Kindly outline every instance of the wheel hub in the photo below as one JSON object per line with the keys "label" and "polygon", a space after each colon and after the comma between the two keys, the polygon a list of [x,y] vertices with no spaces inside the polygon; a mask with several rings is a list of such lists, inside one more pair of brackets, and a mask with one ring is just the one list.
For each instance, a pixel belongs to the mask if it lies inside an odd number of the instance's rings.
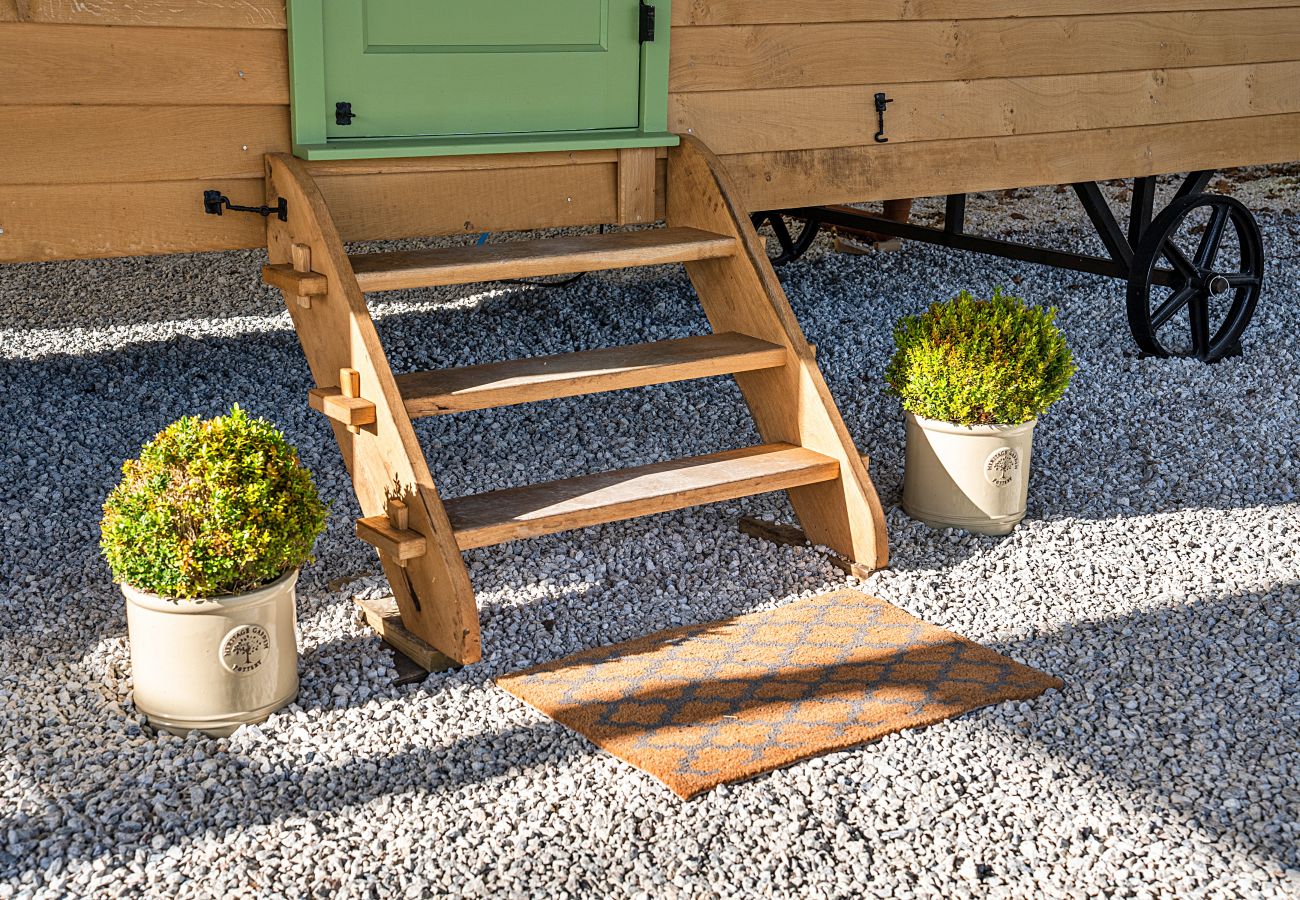
{"label": "wheel hub", "polygon": [[1224,296],[1229,290],[1231,286],[1230,282],[1224,275],[1212,273],[1208,273],[1203,282],[1206,289],[1210,296],[1217,298]]}

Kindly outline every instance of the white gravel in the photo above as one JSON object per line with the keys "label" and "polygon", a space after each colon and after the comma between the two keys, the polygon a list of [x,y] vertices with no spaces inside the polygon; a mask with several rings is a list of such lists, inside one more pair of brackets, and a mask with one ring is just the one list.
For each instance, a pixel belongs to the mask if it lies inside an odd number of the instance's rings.
{"label": "white gravel", "polygon": [[[826,254],[826,241],[782,276],[887,505],[894,566],[866,581],[865,589],[1065,679],[1067,688],[812,761],[683,804],[660,786],[492,687],[493,675],[594,645],[790,601],[844,582],[816,553],[755,542],[734,527],[739,511],[790,518],[783,498],[759,498],[469,553],[483,618],[484,662],[396,689],[390,655],[354,621],[349,591],[383,589],[372,553],[349,535],[356,507],[328,427],[303,403],[309,375],[277,294],[257,284],[258,253],[16,266],[0,269],[5,426],[0,460],[4,565],[0,573],[0,895],[624,897],[1296,897],[1300,891],[1300,302],[1294,170],[1274,170],[1234,188],[1260,213],[1270,253],[1269,290],[1241,357],[1218,365],[1138,359],[1128,336],[1117,282],[912,245],[893,255],[852,258]],[[299,447],[334,511],[301,589],[302,696],[285,711],[226,740],[150,735],[132,706],[122,603],[96,553],[98,507],[125,457],[177,415],[220,413],[234,400],[278,422]],[[902,416],[880,387],[893,318],[961,289],[1013,283],[1032,300],[1055,303],[1081,366],[1074,388],[1039,427],[1028,520],[1007,540],[929,531],[900,512]],[[434,471],[447,495],[746,444],[756,439],[734,386],[716,380],[421,422]],[[706,326],[680,271],[652,270],[590,277],[563,291],[441,289],[410,293],[377,303],[379,322],[398,370],[694,334]],[[1096,246],[1072,196],[1048,189],[980,198],[971,208],[975,224],[992,212],[1043,241]]]}

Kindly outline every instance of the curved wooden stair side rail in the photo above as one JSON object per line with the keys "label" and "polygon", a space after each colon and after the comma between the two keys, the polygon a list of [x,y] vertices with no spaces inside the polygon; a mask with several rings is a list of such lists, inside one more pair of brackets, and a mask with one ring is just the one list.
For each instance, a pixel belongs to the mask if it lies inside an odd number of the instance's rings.
{"label": "curved wooden stair side rail", "polygon": [[667,222],[670,227],[688,227],[735,236],[741,251],[730,257],[687,262],[686,269],[715,332],[734,331],[787,347],[792,359],[787,366],[734,374],[764,442],[787,442],[835,458],[840,464],[840,478],[788,490],[791,502],[808,539],[874,571],[888,564],[888,539],[883,510],[865,464],[846,427],[768,257],[720,162],[698,138],[683,134],[679,146],[669,149],[667,187]]}
{"label": "curved wooden stair side rail", "polygon": [[[324,277],[324,293],[317,278],[307,278],[311,294],[295,295],[295,283],[279,281],[316,385],[313,402],[354,394],[373,405],[373,418],[365,425],[329,416],[363,513],[359,531],[401,509],[402,521],[390,522],[396,543],[387,551],[380,547],[380,557],[405,627],[448,658],[448,665],[475,663],[481,656],[479,623],[472,586],[441,499],[437,491],[358,282],[326,204],[314,180],[300,161],[284,153],[267,155],[267,197],[288,199],[288,221],[268,220],[269,269],[274,273],[307,265],[308,274]],[[424,540],[423,553],[404,557],[415,537]]]}

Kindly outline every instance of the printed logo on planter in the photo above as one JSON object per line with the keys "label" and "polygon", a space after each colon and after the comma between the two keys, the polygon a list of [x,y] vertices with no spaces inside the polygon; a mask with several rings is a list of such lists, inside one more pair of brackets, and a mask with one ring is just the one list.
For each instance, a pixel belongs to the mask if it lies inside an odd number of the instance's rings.
{"label": "printed logo on planter", "polygon": [[997,487],[1004,487],[1012,483],[1020,467],[1019,453],[1013,448],[1005,447],[997,450],[990,454],[985,463],[985,476],[989,483]]}
{"label": "printed logo on planter", "polygon": [[235,674],[249,674],[261,667],[270,654],[271,643],[269,634],[265,628],[256,624],[246,624],[235,628],[226,635],[221,644],[221,661],[226,668]]}

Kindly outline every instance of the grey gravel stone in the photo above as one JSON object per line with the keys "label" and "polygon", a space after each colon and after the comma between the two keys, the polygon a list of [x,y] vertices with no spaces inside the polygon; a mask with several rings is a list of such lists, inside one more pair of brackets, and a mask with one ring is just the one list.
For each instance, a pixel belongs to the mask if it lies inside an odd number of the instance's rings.
{"label": "grey gravel stone", "polygon": [[[1300,433],[1295,171],[1238,173],[1234,191],[1259,211],[1269,251],[1269,290],[1241,357],[1215,365],[1138,358],[1126,331],[1122,286],[1108,280],[907,244],[900,253],[854,258],[828,254],[826,241],[781,274],[857,443],[868,452],[887,511],[894,560],[862,586],[921,616],[1064,678],[1066,690],[985,710],[719,789],[690,804],[493,687],[493,676],[584,648],[791,601],[846,583],[815,551],[759,543],[736,530],[737,511],[789,520],[785,499],[768,496],[467,553],[483,619],[484,662],[395,689],[391,656],[356,620],[349,595],[385,591],[373,554],[350,535],[357,510],[329,428],[303,401],[309,375],[278,295],[256,283],[260,253],[6,266],[0,273],[6,426],[0,468],[0,750],[0,897],[110,896],[803,897],[1294,897],[1300,894]],[[301,587],[302,693],[291,707],[226,739],[153,735],[133,707],[122,603],[96,554],[98,508],[126,456],[178,415],[219,413],[235,400],[286,429],[334,510]],[[901,513],[902,415],[879,387],[894,318],[966,287],[985,292],[999,283],[1056,306],[1081,366],[1074,388],[1038,427],[1029,519],[1006,540],[929,530]],[[423,421],[418,427],[440,487],[449,495],[744,445],[757,439],[734,385],[715,380]],[[411,291],[375,303],[376,317],[398,371],[697,334],[707,327],[680,270],[654,269],[591,276],[562,291],[499,286]],[[1097,247],[1071,195],[1048,189],[972,197],[970,221],[1060,246]]]}

